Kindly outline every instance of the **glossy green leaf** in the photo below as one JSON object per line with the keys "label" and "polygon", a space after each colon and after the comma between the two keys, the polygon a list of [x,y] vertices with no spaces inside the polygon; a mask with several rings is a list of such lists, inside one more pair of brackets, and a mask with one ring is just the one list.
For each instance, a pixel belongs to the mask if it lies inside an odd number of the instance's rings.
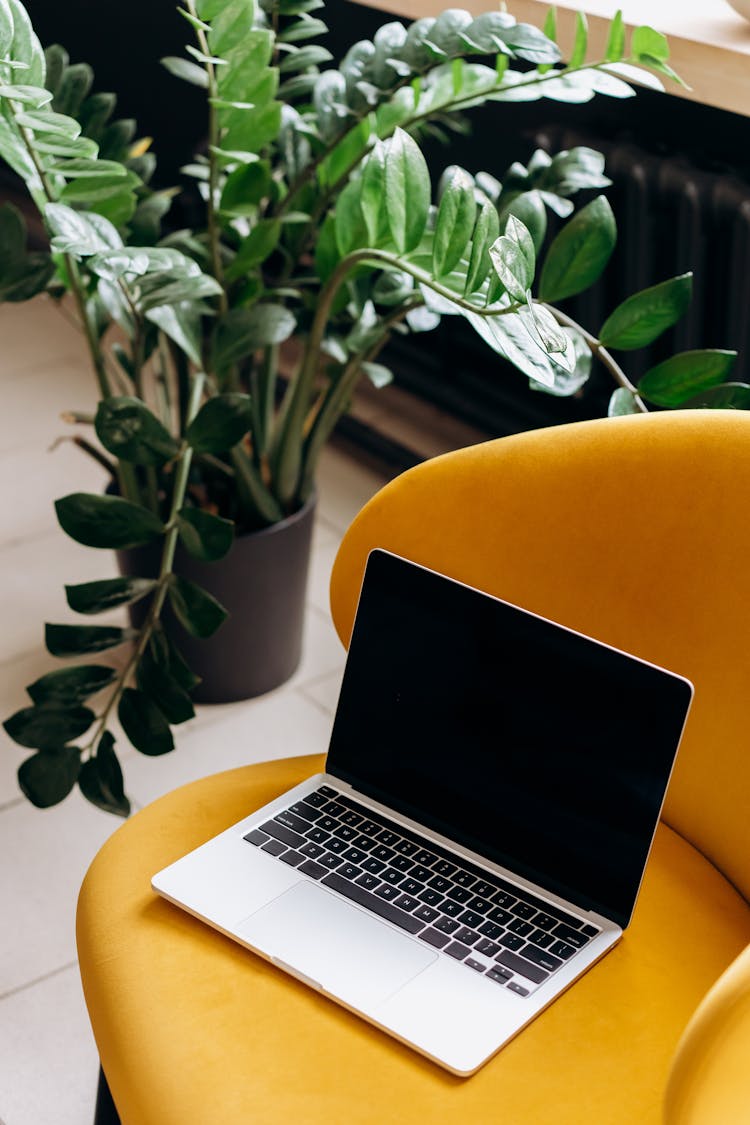
{"label": "glossy green leaf", "polygon": [[625,54],[625,31],[622,13],[619,9],[615,15],[611,23],[605,49],[605,59],[609,62],[619,62]]}
{"label": "glossy green leaf", "polygon": [[234,541],[235,531],[234,523],[198,508],[183,507],[178,514],[177,523],[180,538],[185,548],[192,557],[206,561],[215,561],[224,557],[230,550]]}
{"label": "glossy green leaf", "polygon": [[27,692],[34,703],[54,705],[73,705],[91,696],[112,682],[116,676],[115,669],[105,665],[79,665],[68,668],[57,669],[42,676],[26,688]]}
{"label": "glossy green leaf", "polygon": [[[52,95],[50,91],[40,87],[18,84],[0,84],[0,98],[4,98],[36,108],[40,108],[52,101]],[[0,13],[3,7],[0,3]]]}
{"label": "glossy green leaf", "polygon": [[186,439],[195,452],[218,454],[226,451],[239,442],[250,428],[252,416],[250,397],[244,394],[228,393],[209,399],[202,407],[186,431]]}
{"label": "glossy green leaf", "polygon": [[198,367],[202,366],[201,350],[202,340],[200,316],[195,304],[188,302],[178,302],[175,306],[164,305],[149,309],[145,315],[147,320],[156,325],[171,339],[175,342]]}
{"label": "glossy green leaf", "polygon": [[169,588],[169,600],[175,615],[186,630],[194,636],[204,638],[211,636],[229,615],[216,599],[201,587],[183,577],[173,574],[170,579]]}
{"label": "glossy green leaf", "polygon": [[114,739],[110,732],[105,731],[100,740],[96,755],[82,764],[78,778],[79,787],[84,797],[91,803],[107,812],[126,817],[130,814],[130,802],[125,795],[122,771],[114,749]]}
{"label": "glossy green leaf", "polygon": [[599,333],[599,339],[604,346],[624,350],[631,350],[648,345],[681,318],[688,309],[692,293],[692,273],[686,273],[634,294],[619,305],[606,320]]}
{"label": "glossy green leaf", "polygon": [[514,195],[501,206],[498,213],[500,229],[505,229],[509,217],[514,216],[522,222],[530,234],[536,255],[540,253],[547,230],[547,218],[545,204],[538,190],[530,190]]}
{"label": "glossy green leaf", "polygon": [[9,8],[12,15],[13,27],[13,39],[8,53],[15,62],[24,64],[23,75],[24,81],[32,85],[44,86],[45,73],[45,58],[38,39],[33,29],[28,13],[19,0],[6,0],[5,11]]}
{"label": "glossy green leaf", "polygon": [[461,168],[455,166],[443,188],[438,209],[433,236],[433,272],[436,278],[441,278],[452,271],[459,262],[467,247],[473,232],[476,216],[476,206],[474,182],[471,176]]}
{"label": "glossy green leaf", "polygon": [[194,717],[194,708],[189,695],[173,676],[168,665],[160,659],[161,651],[159,645],[149,645],[138,664],[136,677],[138,686],[155,704],[169,723],[180,724]]}
{"label": "glossy green leaf", "polygon": [[750,410],[750,385],[738,382],[728,382],[705,390],[682,405],[687,408],[734,409]]}
{"label": "glossy green leaf", "polygon": [[122,241],[115,228],[100,216],[82,215],[64,204],[50,203],[45,207],[45,217],[53,236],[52,247],[62,253],[69,253],[77,257],[89,256],[122,246]]}
{"label": "glossy green leaf", "polygon": [[104,651],[122,644],[133,639],[136,634],[133,629],[126,629],[109,626],[86,626],[45,624],[45,645],[50,654],[61,658]]}
{"label": "glossy green leaf", "polygon": [[255,13],[255,0],[226,0],[221,9],[212,21],[208,39],[211,51],[223,58],[235,47],[241,44],[252,30]]}
{"label": "glossy green leaf", "polygon": [[616,243],[616,224],[610,205],[604,196],[599,196],[574,215],[553,240],[542,269],[540,283],[540,296],[543,301],[558,301],[583,291],[596,281],[608,263]]}
{"label": "glossy green leaf", "polygon": [[535,256],[532,239],[528,231],[520,221],[511,216],[506,227],[506,234],[499,237],[489,248],[489,254],[496,273],[510,296],[516,301],[525,302],[527,292],[533,281],[535,266]]}
{"label": "glossy green leaf", "polygon": [[[265,261],[277,246],[281,233],[281,224],[279,220],[263,219],[255,226],[243,241],[235,257],[226,271],[226,278],[231,281],[240,278],[256,266]],[[256,167],[250,164],[249,168]]]}
{"label": "glossy green leaf", "polygon": [[361,205],[362,180],[358,179],[349,182],[338,197],[334,213],[336,244],[340,256],[344,256],[354,250],[368,246],[368,231]]}
{"label": "glossy green leaf", "polygon": [[170,751],[175,747],[168,722],[154,702],[142,690],[131,688],[125,688],[122,693],[118,708],[118,718],[127,737],[136,750],[148,756],[158,756]]}
{"label": "glossy green leaf", "polygon": [[63,747],[58,749],[37,753],[24,761],[18,769],[18,779],[21,790],[34,806],[40,808],[49,808],[61,802],[70,792],[74,786],[78,777],[80,766],[80,751],[74,747]]}
{"label": "glossy green leaf", "polygon": [[147,509],[115,496],[80,493],[73,493],[55,502],[55,508],[58,520],[64,531],[72,538],[86,546],[117,549],[139,546],[152,541],[164,534],[165,529],[160,519]]}
{"label": "glossy green leaf", "polygon": [[659,406],[672,407],[679,406],[696,395],[726,381],[734,364],[737,352],[724,350],[695,350],[677,354],[651,368],[639,381],[638,391],[647,400]]}
{"label": "glossy green leaf", "polygon": [[417,144],[406,132],[397,128],[386,146],[384,175],[386,211],[391,232],[397,248],[403,252],[411,251],[419,244],[425,229],[430,203],[430,178],[426,162]]}
{"label": "glossy green leaf", "polygon": [[570,59],[568,64],[570,68],[575,68],[579,67],[584,63],[586,55],[588,43],[588,27],[586,17],[583,12],[579,11],[576,14],[576,23],[574,44]]}
{"label": "glossy green leaf", "polygon": [[616,417],[636,414],[641,412],[634,394],[626,388],[620,387],[613,392],[610,398],[608,406],[608,417]]}
{"label": "glossy green leaf", "polygon": [[384,204],[385,164],[386,149],[382,141],[377,141],[363,166],[359,196],[359,204],[366,226],[368,243],[372,246],[377,246]]}
{"label": "glossy green leaf", "polygon": [[194,674],[173,641],[164,630],[158,622],[153,632],[149,643],[156,661],[167,670],[170,676],[186,693],[190,693],[200,681],[200,677]]}
{"label": "glossy green leaf", "polygon": [[95,718],[93,711],[78,705],[66,706],[59,703],[51,703],[25,708],[17,712],[2,724],[10,738],[22,746],[38,749],[59,747],[85,733]]}
{"label": "glossy green leaf", "polygon": [[66,598],[69,607],[76,612],[88,615],[94,615],[124,605],[133,604],[153,591],[157,584],[155,580],[135,577],[121,577],[112,579],[99,580],[81,584],[65,586]]}
{"label": "glossy green leaf", "polygon": [[121,460],[136,464],[151,465],[162,464],[175,458],[179,453],[179,445],[162,424],[143,402],[135,397],[123,396],[104,399],[98,406],[95,421],[96,433],[105,449]]}
{"label": "glossy green leaf", "polygon": [[664,35],[647,26],[642,26],[634,29],[631,39],[631,54],[636,60],[645,56],[665,63],[669,57],[669,48],[667,39]]}
{"label": "glossy green leaf", "polygon": [[482,204],[478,214],[472,238],[470,257],[465,286],[465,295],[477,290],[486,278],[491,268],[491,261],[489,255],[489,246],[495,242],[499,234],[499,222],[497,212],[492,203],[487,201]]}
{"label": "glossy green leaf", "polygon": [[262,302],[249,307],[235,308],[217,321],[213,341],[213,361],[216,369],[222,370],[251,354],[259,348],[281,343],[292,335],[296,327],[296,321],[293,313],[283,305]]}
{"label": "glossy green leaf", "polygon": [[271,179],[269,166],[264,161],[239,167],[228,176],[222,191],[219,210],[235,215],[254,214],[259,204],[271,189]]}

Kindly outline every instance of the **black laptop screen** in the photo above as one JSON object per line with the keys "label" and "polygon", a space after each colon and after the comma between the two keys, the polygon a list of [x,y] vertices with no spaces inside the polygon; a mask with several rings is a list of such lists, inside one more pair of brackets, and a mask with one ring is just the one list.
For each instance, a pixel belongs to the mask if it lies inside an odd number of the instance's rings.
{"label": "black laptop screen", "polygon": [[691,696],[691,687],[685,680],[382,551],[370,554],[329,750],[328,770],[361,791],[586,909],[595,910],[624,926],[630,919]]}

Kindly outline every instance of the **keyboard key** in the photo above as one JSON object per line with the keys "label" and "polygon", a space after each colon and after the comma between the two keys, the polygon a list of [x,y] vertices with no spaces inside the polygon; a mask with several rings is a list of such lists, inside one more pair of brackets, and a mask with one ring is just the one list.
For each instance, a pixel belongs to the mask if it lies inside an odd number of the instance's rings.
{"label": "keyboard key", "polygon": [[592,938],[596,936],[600,931],[598,928],[591,924],[587,924],[581,928],[581,932],[587,937]]}
{"label": "keyboard key", "polygon": [[310,859],[308,859],[298,867],[299,871],[316,879],[319,879],[327,873],[327,869],[323,866]]}
{"label": "keyboard key", "polygon": [[529,989],[524,987],[516,981],[511,980],[507,985],[508,990],[512,991],[522,996],[526,996],[529,995]]}
{"label": "keyboard key", "polygon": [[388,861],[392,859],[395,853],[392,849],[382,844],[375,847],[370,850],[371,856],[379,860]]}
{"label": "keyboard key", "polygon": [[287,850],[284,854],[279,857],[281,861],[293,867],[297,867],[303,862],[305,857],[299,853],[292,850]]}
{"label": "keyboard key", "polygon": [[[309,829],[310,823],[288,811],[284,811],[273,818],[273,823],[283,826],[300,834],[305,834]],[[270,831],[267,827],[261,826],[264,831]]]}
{"label": "keyboard key", "polygon": [[459,920],[465,925],[474,928],[476,928],[484,922],[483,916],[470,910],[466,910],[459,916]]}
{"label": "keyboard key", "polygon": [[368,858],[367,853],[354,847],[350,847],[347,851],[344,852],[344,858],[353,863],[361,864],[365,860]]}
{"label": "keyboard key", "polygon": [[479,932],[489,938],[494,939],[498,938],[503,932],[503,928],[495,923],[487,921],[482,923],[479,927]]}
{"label": "keyboard key", "polygon": [[362,873],[361,869],[355,865],[349,862],[345,862],[337,869],[339,877],[343,877],[347,879],[355,879]]}
{"label": "keyboard key", "polygon": [[316,859],[325,854],[325,850],[321,845],[309,842],[302,846],[299,850],[301,854],[312,859]]}
{"label": "keyboard key", "polygon": [[430,923],[440,918],[439,912],[427,905],[421,905],[413,912],[415,917],[417,917],[428,923]]}
{"label": "keyboard key", "polygon": [[494,957],[502,948],[496,943],[485,938],[484,938],[474,945],[475,951],[483,954],[489,957]]}
{"label": "keyboard key", "polygon": [[486,974],[487,978],[504,985],[513,975],[507,970],[498,966],[499,967],[492,967]]}
{"label": "keyboard key", "polygon": [[323,815],[319,809],[312,807],[303,801],[292,804],[289,811],[309,822],[313,823]]}
{"label": "keyboard key", "polygon": [[535,926],[540,929],[547,931],[552,929],[556,925],[557,920],[548,914],[541,913],[538,914],[532,919]]}
{"label": "keyboard key", "polygon": [[470,891],[463,887],[459,886],[452,886],[447,893],[448,897],[454,901],[463,904],[467,902],[472,897]]}
{"label": "keyboard key", "polygon": [[516,934],[506,933],[499,940],[500,944],[507,948],[507,949],[516,950],[520,949],[525,944],[524,939],[517,935]]}
{"label": "keyboard key", "polygon": [[394,832],[387,829],[383,829],[377,834],[376,839],[381,843],[389,847],[393,846],[399,840],[399,836]]}
{"label": "keyboard key", "polygon": [[436,855],[426,849],[422,849],[415,854],[413,858],[416,863],[431,867],[437,859]]}
{"label": "keyboard key", "polygon": [[362,886],[369,890],[373,890],[380,885],[380,880],[370,873],[366,873],[356,879],[357,885]]}
{"label": "keyboard key", "polygon": [[[562,959],[566,960],[574,954],[575,950],[572,946],[561,941],[557,941],[549,947],[549,952],[553,955]],[[551,935],[545,935],[549,937],[551,941]],[[529,941],[534,940],[530,936]]]}
{"label": "keyboard key", "polygon": [[317,793],[327,798],[334,798],[339,795],[337,791],[326,785],[323,785],[318,788]]}
{"label": "keyboard key", "polygon": [[463,912],[463,906],[459,903],[453,901],[449,899],[446,899],[437,905],[438,909],[443,913],[451,917],[455,917]]}
{"label": "keyboard key", "polygon": [[406,872],[412,868],[413,863],[410,859],[403,855],[396,855],[391,861],[391,866],[402,872]]}
{"label": "keyboard key", "polygon": [[402,894],[394,900],[394,904],[404,910],[410,912],[414,910],[419,904],[418,900],[406,894]]}
{"label": "keyboard key", "polygon": [[475,883],[476,881],[475,877],[466,871],[458,871],[453,876],[454,883],[462,887],[468,887]]}
{"label": "keyboard key", "polygon": [[328,833],[316,827],[314,827],[305,834],[307,839],[319,844],[327,841],[329,837]]}
{"label": "keyboard key", "polygon": [[[537,929],[532,932],[528,937],[528,942],[533,944],[541,948],[547,948],[551,946],[554,940],[552,935],[543,930]],[[571,954],[573,951],[572,947],[565,946],[566,949],[570,949]],[[565,943],[559,943],[561,946]]]}
{"label": "keyboard key", "polygon": [[328,840],[325,845],[327,850],[336,854],[340,854],[347,850],[348,845],[346,841],[333,837]]}
{"label": "keyboard key", "polygon": [[527,944],[520,952],[522,956],[545,969],[549,972],[553,972],[563,964],[562,960],[554,956],[548,951],[533,945]]}
{"label": "keyboard key", "polygon": [[334,830],[335,835],[339,838],[346,841],[350,841],[358,835],[355,829],[345,824],[342,824]]}
{"label": "keyboard key", "polygon": [[391,886],[387,884],[381,884],[375,892],[379,896],[384,899],[389,901],[398,897],[400,893],[397,887]]}
{"label": "keyboard key", "polygon": [[509,950],[503,950],[497,957],[497,961],[535,983],[540,983],[549,977],[549,973]]}
{"label": "keyboard key", "polygon": [[480,940],[480,935],[470,928],[463,926],[455,934],[455,940],[463,943],[467,945],[473,945],[476,941]]}
{"label": "keyboard key", "polygon": [[329,869],[337,868],[344,862],[342,857],[331,853],[327,852],[319,858],[318,862],[322,865]]}
{"label": "keyboard key", "polygon": [[419,850],[419,846],[415,843],[411,841],[401,839],[395,846],[395,850],[402,855],[407,857],[411,857]]}
{"label": "keyboard key", "polygon": [[385,863],[381,860],[376,859],[371,856],[361,864],[364,870],[377,874],[385,867]]}
{"label": "keyboard key", "polygon": [[465,965],[471,968],[476,971],[480,972],[484,972],[486,967],[484,963],[477,961],[472,958],[468,957],[464,962]]}
{"label": "keyboard key", "polygon": [[460,928],[460,924],[456,920],[444,916],[435,922],[435,928],[445,933],[449,934],[453,933]]}
{"label": "keyboard key", "polygon": [[351,827],[356,827],[360,825],[363,819],[360,815],[348,809],[346,812],[341,814],[340,818],[342,823]]}
{"label": "keyboard key", "polygon": [[419,935],[420,939],[437,948],[443,948],[450,941],[450,937],[446,934],[442,933],[433,928],[429,928],[422,931]]}
{"label": "keyboard key", "polygon": [[242,838],[256,846],[258,846],[264,843],[268,840],[268,835],[258,829],[254,829]]}
{"label": "keyboard key", "polygon": [[372,850],[374,841],[364,834],[359,834],[352,842],[353,846],[354,846],[368,852]]}
{"label": "keyboard key", "polygon": [[366,820],[359,825],[359,831],[369,837],[373,837],[377,835],[381,828],[380,825],[371,820]]}
{"label": "keyboard key", "polygon": [[316,830],[321,830],[329,833],[339,826],[339,822],[335,818],[325,815],[320,818],[316,823]]}
{"label": "keyboard key", "polygon": [[[487,914],[492,908],[491,902],[487,899],[476,895],[466,903],[467,909],[469,909],[482,914]],[[476,888],[472,888],[472,892],[476,890]]]}
{"label": "keyboard key", "polygon": [[530,922],[517,918],[509,923],[508,928],[511,931],[525,937],[532,932],[533,928]]}
{"label": "keyboard key", "polygon": [[560,924],[552,931],[555,937],[578,949],[583,947],[588,943],[588,938],[584,934],[565,925]]}
{"label": "keyboard key", "polygon": [[426,883],[432,876],[432,871],[428,868],[418,864],[412,868],[410,874],[411,878],[418,880],[423,883]]}
{"label": "keyboard key", "polygon": [[303,798],[304,802],[316,808],[319,808],[327,803],[327,798],[321,788]]}
{"label": "keyboard key", "polygon": [[508,893],[502,890],[495,893],[492,897],[492,901],[502,908],[507,908],[516,902],[516,898]]}
{"label": "keyboard key", "polygon": [[472,889],[475,895],[480,896],[488,900],[491,898],[496,889],[491,883],[483,881],[478,881]]}
{"label": "keyboard key", "polygon": [[324,807],[324,811],[328,814],[332,816],[338,817],[347,811],[343,805],[336,801],[331,801]]}
{"label": "keyboard key", "polygon": [[277,839],[291,847],[297,848],[306,842],[304,837],[274,820],[268,822],[262,826],[262,830]]}
{"label": "keyboard key", "polygon": [[441,902],[443,897],[440,893],[428,887],[418,895],[419,899],[429,905],[434,906]]}
{"label": "keyboard key", "polygon": [[332,872],[323,878],[323,885],[330,887],[360,905],[364,906],[380,917],[392,922],[412,934],[419,932],[425,925],[422,921],[399,909],[389,902],[340,876],[338,872]]}
{"label": "keyboard key", "polygon": [[450,888],[451,884],[449,880],[439,875],[430,879],[429,886],[439,892],[444,893]]}
{"label": "keyboard key", "polygon": [[433,869],[437,875],[448,877],[452,875],[456,870],[456,866],[444,860],[440,860],[435,864],[433,865]]}
{"label": "keyboard key", "polygon": [[399,884],[403,879],[403,872],[391,868],[389,868],[381,873],[381,878],[390,884],[395,885]]}
{"label": "keyboard key", "polygon": [[512,916],[508,911],[500,908],[496,908],[489,912],[488,917],[489,920],[501,926],[505,926],[511,920]]}
{"label": "keyboard key", "polygon": [[416,880],[410,875],[400,885],[402,892],[409,895],[415,896],[425,889],[423,884]]}
{"label": "keyboard key", "polygon": [[510,907],[511,913],[523,919],[528,919],[532,917],[537,913],[536,908],[525,902],[520,901]]}
{"label": "keyboard key", "polygon": [[462,960],[470,953],[470,949],[466,946],[456,941],[454,941],[445,948],[444,952],[458,960]]}

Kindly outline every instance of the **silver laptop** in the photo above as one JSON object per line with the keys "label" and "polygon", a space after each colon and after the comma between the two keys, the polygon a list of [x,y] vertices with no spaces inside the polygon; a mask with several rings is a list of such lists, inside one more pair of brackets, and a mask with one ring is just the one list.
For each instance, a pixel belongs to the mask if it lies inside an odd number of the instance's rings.
{"label": "silver laptop", "polygon": [[612,947],[630,921],[692,695],[689,681],[380,549],[368,560],[324,773],[310,778],[153,877],[156,892],[456,1074],[470,1075]]}

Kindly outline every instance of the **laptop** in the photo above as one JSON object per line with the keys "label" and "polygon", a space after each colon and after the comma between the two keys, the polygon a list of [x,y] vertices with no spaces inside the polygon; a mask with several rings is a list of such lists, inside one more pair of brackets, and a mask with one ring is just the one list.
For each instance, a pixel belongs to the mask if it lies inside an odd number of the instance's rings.
{"label": "laptop", "polygon": [[159,894],[459,1076],[471,1074],[613,947],[630,921],[692,696],[687,679],[378,548],[368,558],[324,773],[313,776],[154,876],[153,887]]}

